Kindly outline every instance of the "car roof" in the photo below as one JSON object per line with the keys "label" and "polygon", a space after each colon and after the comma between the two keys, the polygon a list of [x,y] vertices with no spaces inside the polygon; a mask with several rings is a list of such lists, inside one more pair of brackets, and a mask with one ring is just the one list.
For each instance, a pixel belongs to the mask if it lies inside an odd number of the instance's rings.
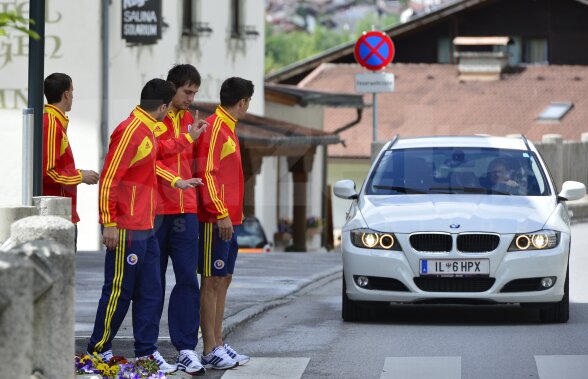
{"label": "car roof", "polygon": [[529,148],[523,137],[502,137],[478,135],[472,136],[434,136],[424,137],[402,138],[398,138],[394,144],[389,148],[394,149],[421,148],[424,147],[475,147],[496,148],[518,150],[528,150]]}

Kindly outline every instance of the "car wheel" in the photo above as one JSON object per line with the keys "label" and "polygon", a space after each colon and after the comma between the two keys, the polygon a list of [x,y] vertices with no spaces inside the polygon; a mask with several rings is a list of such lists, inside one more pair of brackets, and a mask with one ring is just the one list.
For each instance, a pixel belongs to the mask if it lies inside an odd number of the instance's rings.
{"label": "car wheel", "polygon": [[343,274],[342,287],[342,316],[343,320],[347,322],[360,321],[364,321],[368,319],[370,314],[369,309],[363,308],[359,303],[349,299],[346,293],[346,286],[345,277]]}
{"label": "car wheel", "polygon": [[539,314],[541,322],[548,323],[566,323],[569,319],[569,266],[566,274],[566,278],[564,284],[564,295],[561,301],[553,304],[550,304],[549,307],[539,310]]}

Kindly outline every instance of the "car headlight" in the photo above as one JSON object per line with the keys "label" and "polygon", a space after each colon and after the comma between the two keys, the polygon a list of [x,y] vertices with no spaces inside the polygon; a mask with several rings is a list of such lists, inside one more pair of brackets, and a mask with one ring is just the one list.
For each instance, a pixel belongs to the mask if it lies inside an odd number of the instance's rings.
{"label": "car headlight", "polygon": [[555,247],[559,244],[560,236],[560,232],[552,230],[542,230],[537,232],[520,234],[515,235],[511,244],[509,247],[508,251],[514,251],[537,250],[550,249]]}
{"label": "car headlight", "polygon": [[378,232],[368,229],[357,229],[350,232],[351,241],[353,245],[362,248],[373,249],[396,250],[400,251],[401,250],[400,246],[393,233],[386,233]]}

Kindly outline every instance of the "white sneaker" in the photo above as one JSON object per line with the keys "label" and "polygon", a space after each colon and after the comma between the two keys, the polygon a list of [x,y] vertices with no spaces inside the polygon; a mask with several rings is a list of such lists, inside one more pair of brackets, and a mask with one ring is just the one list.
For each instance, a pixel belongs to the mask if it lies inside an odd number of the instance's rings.
{"label": "white sneaker", "polygon": [[251,360],[249,356],[237,353],[232,347],[227,344],[224,344],[224,348],[226,352],[232,359],[238,363],[238,365],[244,365]]}
{"label": "white sneaker", "polygon": [[[98,357],[105,363],[108,363],[113,357],[113,355],[112,350],[108,350],[100,353],[97,353]],[[86,355],[91,356],[93,356],[93,354],[89,352],[86,352]]]}
{"label": "white sneaker", "polygon": [[235,367],[239,364],[231,358],[226,352],[222,346],[217,346],[208,354],[202,357],[201,362],[204,367],[208,369],[210,368],[219,370],[223,370],[230,369]]}
{"label": "white sneaker", "polygon": [[181,350],[176,360],[176,365],[178,370],[182,370],[188,374],[196,376],[204,375],[206,371],[202,365],[196,354],[193,350]]}
{"label": "white sneaker", "polygon": [[160,372],[166,374],[175,372],[177,369],[176,365],[174,365],[167,363],[160,353],[156,350],[150,355],[141,357],[137,357],[136,360],[150,360],[154,361],[158,364]]}

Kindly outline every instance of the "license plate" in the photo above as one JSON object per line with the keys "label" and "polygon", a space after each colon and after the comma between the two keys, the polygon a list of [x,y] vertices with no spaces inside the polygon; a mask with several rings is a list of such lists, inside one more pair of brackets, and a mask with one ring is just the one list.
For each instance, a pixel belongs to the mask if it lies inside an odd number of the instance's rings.
{"label": "license plate", "polygon": [[420,260],[420,275],[489,275],[490,268],[489,259],[461,259],[457,260],[437,259],[428,259],[424,260]]}

